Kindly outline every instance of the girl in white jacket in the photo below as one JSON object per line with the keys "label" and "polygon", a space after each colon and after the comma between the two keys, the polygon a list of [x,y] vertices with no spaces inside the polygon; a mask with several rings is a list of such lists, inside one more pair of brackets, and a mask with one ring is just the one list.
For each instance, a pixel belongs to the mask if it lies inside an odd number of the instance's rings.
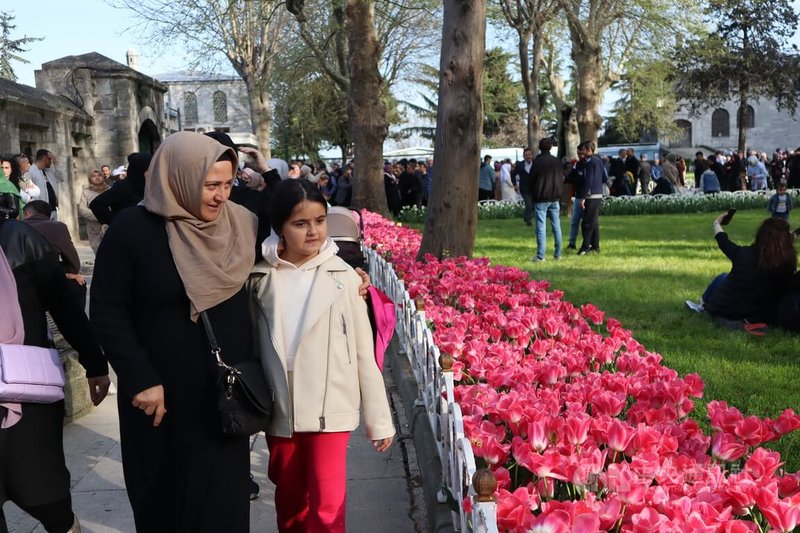
{"label": "girl in white jacket", "polygon": [[285,180],[277,187],[270,204],[270,218],[273,234],[262,245],[264,260],[256,266],[249,288],[253,299],[259,351],[269,385],[274,392],[273,420],[266,434],[270,453],[268,473],[276,488],[276,506],[279,531],[345,532],[346,451],[350,432],[358,426],[362,409],[367,434],[376,450],[382,452],[390,447],[395,432],[381,373],[375,360],[371,329],[365,303],[357,294],[361,279],[337,254],[337,246],[327,235],[327,204],[318,187],[304,180]]}

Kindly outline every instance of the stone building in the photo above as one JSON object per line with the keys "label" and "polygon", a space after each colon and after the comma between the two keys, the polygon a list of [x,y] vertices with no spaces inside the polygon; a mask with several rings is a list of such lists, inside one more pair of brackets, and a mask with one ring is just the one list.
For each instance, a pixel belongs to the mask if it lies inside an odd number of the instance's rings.
{"label": "stone building", "polygon": [[748,128],[747,137],[749,147],[772,154],[776,148],[789,148],[793,150],[800,145],[800,114],[793,117],[788,110],[779,110],[773,101],[764,99],[750,104],[744,114],[738,113],[738,103],[728,102],[720,107],[705,110],[695,117],[684,107],[675,116],[675,123],[681,132],[678,137],[665,143],[671,149],[678,148],[701,147],[708,149],[737,149],[739,120],[743,120]]}
{"label": "stone building", "polygon": [[245,83],[238,76],[216,75],[197,72],[177,72],[155,75],[168,89],[165,97],[165,108],[177,110],[177,123],[173,122],[172,126],[176,129],[204,133],[210,131],[219,131],[228,133],[236,144],[257,146],[257,140],[253,131],[249,100]]}
{"label": "stone building", "polygon": [[169,133],[164,117],[164,94],[167,89],[162,83],[127,66],[97,53],[90,53],[77,56],[68,56],[43,64],[42,69],[35,72],[36,88],[0,79],[0,154],[24,153],[32,155],[40,148],[48,149],[56,155],[59,168],[65,178],[59,189],[59,219],[65,222],[74,236],[78,236],[77,203],[90,170],[105,164],[113,166],[126,165],[127,154],[139,151],[154,151],[164,136]]}

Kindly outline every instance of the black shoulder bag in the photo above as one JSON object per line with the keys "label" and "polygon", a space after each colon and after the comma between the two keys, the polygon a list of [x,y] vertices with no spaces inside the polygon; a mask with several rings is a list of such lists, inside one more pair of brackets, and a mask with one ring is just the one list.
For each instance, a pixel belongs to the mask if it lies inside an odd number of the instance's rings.
{"label": "black shoulder bag", "polygon": [[218,405],[223,433],[236,436],[250,436],[266,429],[270,425],[275,393],[268,387],[260,361],[254,358],[231,366],[224,362],[207,313],[200,312],[211,348],[211,353],[215,356],[219,370],[218,387]]}

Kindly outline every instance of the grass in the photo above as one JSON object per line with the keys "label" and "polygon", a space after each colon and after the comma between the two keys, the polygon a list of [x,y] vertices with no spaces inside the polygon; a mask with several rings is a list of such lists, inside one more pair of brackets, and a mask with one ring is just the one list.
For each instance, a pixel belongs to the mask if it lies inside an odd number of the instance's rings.
{"label": "grass", "polygon": [[[564,290],[564,298],[576,305],[591,302],[622,323],[649,350],[662,354],[665,364],[683,374],[697,372],[705,382],[705,397],[697,406],[694,417],[705,424],[705,401],[724,400],[747,415],[776,416],[787,407],[800,409],[800,337],[775,329],[761,339],[745,333],[718,328],[706,317],[687,310],[683,302],[687,299],[697,300],[709,281],[718,273],[730,271],[730,263],[717,248],[712,231],[713,213],[601,217],[601,254],[578,257],[568,249],[560,261],[553,261],[553,236],[548,229],[548,257],[544,263],[531,263],[535,248],[535,233],[520,220],[480,220],[473,256],[487,256],[494,262],[529,270],[533,278],[549,280],[552,289]],[[766,213],[760,210],[738,211],[727,232],[738,244],[749,244]],[[769,446],[779,451],[791,472],[800,469],[800,431],[786,436]],[[565,247],[569,231],[569,220],[561,216]]]}

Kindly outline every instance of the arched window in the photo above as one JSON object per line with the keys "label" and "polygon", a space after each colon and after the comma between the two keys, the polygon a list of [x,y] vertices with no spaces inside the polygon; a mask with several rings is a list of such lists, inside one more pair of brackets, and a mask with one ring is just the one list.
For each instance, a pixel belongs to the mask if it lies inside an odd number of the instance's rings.
{"label": "arched window", "polygon": [[712,114],[712,122],[711,126],[712,133],[712,137],[730,137],[730,117],[728,111],[720,108],[715,110]]}
{"label": "arched window", "polygon": [[196,123],[198,119],[197,98],[195,94],[191,92],[187,92],[183,94],[183,107],[184,119],[186,123],[191,124]]}
{"label": "arched window", "polygon": [[222,123],[227,122],[227,98],[225,93],[221,91],[216,91],[213,95],[213,114],[215,123]]}
{"label": "arched window", "polygon": [[749,105],[744,109],[740,108],[737,115],[737,128],[743,127],[747,129],[753,128],[755,126],[754,113],[754,108]]}
{"label": "arched window", "polygon": [[683,119],[679,119],[674,121],[677,129],[674,141],[670,143],[671,147],[692,147],[692,124],[690,121]]}

